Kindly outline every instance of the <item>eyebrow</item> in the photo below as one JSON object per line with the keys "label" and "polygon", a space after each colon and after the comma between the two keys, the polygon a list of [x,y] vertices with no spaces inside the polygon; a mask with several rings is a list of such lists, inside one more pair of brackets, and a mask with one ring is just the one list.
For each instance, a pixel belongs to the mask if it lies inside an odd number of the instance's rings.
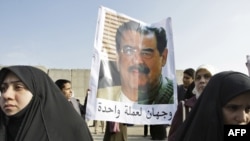
{"label": "eyebrow", "polygon": [[18,82],[22,83],[22,81],[18,80],[13,80],[15,81],[5,82],[1,83],[7,85],[7,84],[20,83]]}
{"label": "eyebrow", "polygon": [[155,50],[151,48],[143,48],[142,51],[148,51],[153,52]]}

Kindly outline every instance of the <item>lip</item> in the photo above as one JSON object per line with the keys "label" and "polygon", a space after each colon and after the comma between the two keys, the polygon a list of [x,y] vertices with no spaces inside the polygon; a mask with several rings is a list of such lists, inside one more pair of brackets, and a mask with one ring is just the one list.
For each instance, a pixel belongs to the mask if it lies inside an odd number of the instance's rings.
{"label": "lip", "polygon": [[15,105],[9,104],[5,104],[4,107],[4,109],[7,109],[15,107]]}
{"label": "lip", "polygon": [[139,70],[137,69],[133,69],[132,72],[135,73],[139,73]]}
{"label": "lip", "polygon": [[205,84],[201,84],[200,83],[199,88],[205,88],[207,86]]}

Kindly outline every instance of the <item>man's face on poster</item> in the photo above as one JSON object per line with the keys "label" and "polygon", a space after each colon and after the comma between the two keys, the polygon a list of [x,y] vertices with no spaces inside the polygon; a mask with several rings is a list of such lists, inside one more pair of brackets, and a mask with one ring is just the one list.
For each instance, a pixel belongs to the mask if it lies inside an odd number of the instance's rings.
{"label": "man's face on poster", "polygon": [[128,30],[123,32],[120,44],[121,49],[119,53],[118,68],[120,72],[121,80],[122,87],[129,88],[146,90],[151,88],[157,85],[160,80],[161,71],[163,66],[165,65],[167,56],[167,50],[166,48],[161,56],[157,48],[157,42],[154,33],[146,35],[142,35],[138,32],[130,30]]}

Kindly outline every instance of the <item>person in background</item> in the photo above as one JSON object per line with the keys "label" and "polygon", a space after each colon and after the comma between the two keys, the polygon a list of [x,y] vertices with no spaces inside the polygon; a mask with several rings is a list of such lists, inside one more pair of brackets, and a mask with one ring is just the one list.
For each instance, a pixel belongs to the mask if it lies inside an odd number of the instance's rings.
{"label": "person in background", "polygon": [[[87,107],[88,95],[90,94],[91,90],[88,88],[86,91],[86,93],[83,106],[81,107],[83,107],[82,110],[83,108],[84,120],[87,112]],[[93,124],[91,125],[88,126],[90,127],[95,127],[95,120],[93,120]]]}
{"label": "person in background", "polygon": [[180,102],[180,101],[185,99],[185,95],[187,91],[187,90],[190,85],[194,80],[194,78],[195,70],[192,68],[188,68],[183,71],[183,76],[182,80],[183,84],[178,85],[177,90],[178,97],[177,95],[178,102]]}
{"label": "person in background", "polygon": [[215,75],[211,78],[199,99],[192,109],[185,121],[178,130],[176,134],[176,141],[223,141],[224,133],[224,125],[250,125],[250,77],[240,72],[230,71],[224,71]]}
{"label": "person in background", "polygon": [[83,105],[81,105],[79,100],[73,97],[72,96],[73,92],[71,84],[71,81],[70,81],[66,79],[60,79],[56,80],[55,84],[57,85],[62,92],[65,97],[68,101],[68,102],[72,104],[72,105],[79,115],[80,115],[85,119],[84,109]]}
{"label": "person in background", "polygon": [[106,127],[104,135],[104,137],[103,141],[127,141],[127,127],[126,123],[122,123],[109,121],[106,121]]}
{"label": "person in background", "polygon": [[[101,129],[103,134],[104,132],[104,121],[94,120],[93,121],[93,125],[90,126],[93,127],[94,127],[94,134],[97,134],[98,130],[98,126],[100,126],[101,124]],[[83,106],[84,116],[84,118],[86,114],[87,104],[88,95],[90,94],[90,89],[87,89],[85,98]],[[100,125],[99,124],[100,122]]]}
{"label": "person in background", "polygon": [[195,85],[193,90],[192,91],[193,94],[195,95],[191,97],[191,98],[183,100],[182,100],[179,102],[177,107],[177,111],[176,111],[171,124],[169,132],[168,141],[175,141],[175,136],[176,132],[179,127],[183,122],[192,108],[195,104],[197,100],[206,86],[210,79],[216,72],[215,68],[213,66],[205,64],[203,64],[198,67],[195,72],[195,78],[194,83]]}
{"label": "person in background", "polygon": [[148,133],[148,125],[144,125],[144,133],[143,137],[147,137]]}
{"label": "person in background", "polygon": [[104,121],[96,120],[94,120],[94,128],[95,126],[94,130],[94,134],[97,134],[98,132],[98,126],[101,126],[101,130],[103,134],[104,132]]}
{"label": "person in background", "polygon": [[[104,121],[94,120],[93,121],[93,125],[89,126],[91,127],[94,127],[94,134],[97,134],[98,130],[99,122],[101,126],[102,133],[104,133]],[[90,94],[90,89],[87,89],[85,98],[83,106],[84,116],[84,118],[86,114],[87,104],[88,95]]]}
{"label": "person in background", "polygon": [[84,141],[82,140],[94,141],[85,122],[77,113],[64,97],[63,95],[57,94],[61,92],[52,80],[46,73],[39,69],[31,66],[10,66],[8,67],[3,67],[0,71],[0,90],[1,94],[0,101],[0,140],[3,141],[69,141]]}

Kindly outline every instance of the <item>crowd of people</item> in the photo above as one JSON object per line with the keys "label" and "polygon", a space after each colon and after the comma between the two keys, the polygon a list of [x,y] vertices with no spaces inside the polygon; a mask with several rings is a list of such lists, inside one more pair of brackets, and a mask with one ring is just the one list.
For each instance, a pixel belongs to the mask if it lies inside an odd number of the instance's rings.
{"label": "crowd of people", "polygon": [[[75,99],[77,106],[72,103],[73,101],[71,83],[69,80],[59,79],[54,83],[49,76],[40,69],[29,66],[10,66],[0,69],[0,90],[1,94],[0,101],[1,110],[0,111],[0,140],[14,141],[15,140],[52,140],[93,140],[92,136],[84,118],[84,111],[84,105],[82,105]],[[194,82],[195,86],[189,85],[185,94],[188,94],[188,88],[192,87],[193,96],[187,99],[184,98],[179,101],[178,107],[173,119],[168,137],[168,141],[198,141],[202,140],[213,141],[223,141],[223,125],[249,125],[250,121],[250,77],[240,72],[232,71],[228,71],[216,72],[214,68],[210,65],[200,65],[194,72]],[[106,128],[104,140],[111,141],[127,140],[127,128],[122,129],[127,126],[118,126],[125,123],[110,122]],[[118,129],[111,131],[109,126],[113,123]],[[108,139],[106,134],[113,132]],[[123,131],[122,137],[117,136]]]}
{"label": "crowd of people", "polygon": [[[90,89],[87,90],[86,97],[83,105],[77,98],[73,97],[73,92],[70,80],[64,79],[59,79],[54,82],[46,73],[39,69],[31,66],[16,65],[14,66],[3,67],[0,71],[0,141],[32,141],[36,140],[43,141],[92,141],[93,138],[85,119],[87,99]],[[164,124],[148,124],[144,125],[144,137],[148,136],[148,128],[152,140],[185,141],[222,141],[224,136],[223,131],[224,125],[250,125],[250,77],[240,72],[232,71],[224,71],[218,72],[212,65],[202,64],[195,69],[191,68],[187,68],[183,72],[182,84],[177,85],[177,99],[178,104],[170,125]],[[166,33],[164,29],[150,26],[142,26],[138,23],[129,21],[122,24],[117,30],[116,36],[117,66],[121,80],[121,85],[117,96],[108,96],[115,100],[121,102],[149,105],[158,104],[174,104],[174,81],[162,76],[162,67],[166,65],[168,53]],[[94,133],[97,134],[99,123],[103,134],[103,141],[128,141],[127,127],[132,124],[110,121],[102,121],[94,120]],[[250,74],[250,58],[248,55],[246,65]],[[171,127],[168,136],[166,127]]]}
{"label": "crowd of people", "polygon": [[[9,141],[20,140],[39,140],[43,141],[52,140],[93,140],[92,136],[84,118],[81,117],[80,107],[84,105],[78,104],[79,112],[71,102],[73,98],[71,90],[70,81],[61,79],[53,82],[47,74],[36,68],[29,66],[9,66],[1,69],[0,74],[0,89],[1,93],[0,104],[1,108],[0,113],[0,139]],[[198,141],[203,140],[212,141],[223,141],[223,125],[249,125],[250,121],[250,77],[240,72],[230,71],[215,72],[212,66],[206,65],[201,65],[195,70],[194,79],[193,97],[180,100],[169,132],[168,141]],[[108,141],[115,140],[113,141],[127,140],[127,128],[123,129],[124,126],[119,126],[122,123],[110,122],[113,124],[118,124],[117,131],[112,131],[108,127],[105,134],[112,132],[112,137],[103,139]],[[67,95],[72,95],[67,97],[64,91],[69,91]],[[122,137],[115,135],[122,132]],[[188,111],[183,112],[184,109]],[[182,115],[184,113],[187,115]]]}

